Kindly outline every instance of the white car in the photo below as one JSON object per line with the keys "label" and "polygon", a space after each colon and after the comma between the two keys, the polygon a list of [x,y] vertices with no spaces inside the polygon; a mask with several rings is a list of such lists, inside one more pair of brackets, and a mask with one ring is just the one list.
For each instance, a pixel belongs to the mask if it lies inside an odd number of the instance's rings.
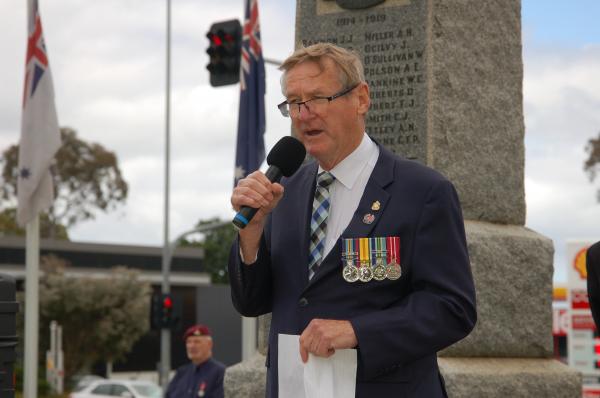
{"label": "white car", "polygon": [[148,381],[119,380],[111,379],[106,379],[93,382],[85,388],[79,391],[70,394],[68,398],[112,398],[116,397],[129,398],[162,398],[162,390],[159,386],[152,382]]}
{"label": "white car", "polygon": [[92,383],[97,380],[104,380],[104,377],[99,376],[95,375],[76,375],[71,380],[74,385],[73,389],[71,390],[76,391],[80,391],[91,384]]}

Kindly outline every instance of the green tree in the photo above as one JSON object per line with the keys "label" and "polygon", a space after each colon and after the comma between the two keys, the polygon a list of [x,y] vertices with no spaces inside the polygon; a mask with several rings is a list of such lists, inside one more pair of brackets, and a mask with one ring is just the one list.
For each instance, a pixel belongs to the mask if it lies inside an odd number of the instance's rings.
{"label": "green tree", "polygon": [[[205,270],[210,273],[212,284],[229,284],[229,277],[227,267],[231,245],[236,236],[237,232],[235,228],[231,223],[229,223],[203,233],[204,239],[200,241],[181,239],[178,246],[192,246],[204,248],[204,258],[203,262]],[[217,224],[223,221],[217,217],[206,220],[200,220],[195,227],[211,224]]]}
{"label": "green tree", "polygon": [[149,309],[151,289],[149,284],[139,280],[139,273],[123,267],[115,267],[106,278],[79,277],[75,278],[67,276],[68,266],[65,261],[54,256],[42,256],[41,267],[45,272],[40,279],[40,357],[42,363],[49,345],[49,323],[54,320],[63,327],[63,348],[65,359],[65,374],[68,378],[81,371],[86,371],[97,361],[117,361],[123,358],[131,349],[134,343],[149,330]]}
{"label": "green tree", "polygon": [[[16,208],[12,207],[0,212],[0,236],[8,236],[12,235],[21,236],[25,236],[25,228],[20,227],[16,221]],[[53,224],[50,220],[47,213],[40,213],[40,235],[43,237],[48,237],[52,236],[57,239],[69,240],[68,232],[64,226],[59,224]]]}
{"label": "green tree", "polygon": [[[584,169],[587,173],[589,178],[592,183],[600,171],[600,131],[597,138],[591,138],[588,142],[585,148],[586,152],[590,155],[584,163]],[[597,199],[600,203],[600,188],[597,192]]]}
{"label": "green tree", "polygon": [[[98,210],[106,212],[112,210],[125,201],[128,193],[128,186],[122,176],[116,155],[99,144],[86,142],[78,138],[76,131],[70,128],[61,128],[61,134],[62,144],[55,157],[55,163],[51,168],[55,189],[55,199],[47,214],[49,225],[43,237],[59,238],[64,231],[79,222],[94,218]],[[3,152],[0,162],[2,166],[2,184],[0,188],[0,198],[4,210],[15,206],[16,200],[18,173],[18,145],[13,145]],[[8,216],[16,213],[10,212],[3,215]],[[12,232],[19,233],[18,227]]]}

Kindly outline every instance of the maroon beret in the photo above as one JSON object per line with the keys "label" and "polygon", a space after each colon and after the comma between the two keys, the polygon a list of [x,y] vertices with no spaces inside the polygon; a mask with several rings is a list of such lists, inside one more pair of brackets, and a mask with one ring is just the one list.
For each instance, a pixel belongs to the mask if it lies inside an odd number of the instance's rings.
{"label": "maroon beret", "polygon": [[189,327],[185,332],[183,338],[184,342],[188,337],[193,336],[211,336],[211,332],[209,328],[207,326],[200,324]]}

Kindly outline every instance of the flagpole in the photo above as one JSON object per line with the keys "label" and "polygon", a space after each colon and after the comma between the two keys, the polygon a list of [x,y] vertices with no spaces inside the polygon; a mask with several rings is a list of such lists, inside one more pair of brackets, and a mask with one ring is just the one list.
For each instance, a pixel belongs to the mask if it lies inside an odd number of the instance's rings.
{"label": "flagpole", "polygon": [[25,331],[24,354],[24,397],[31,398],[37,398],[37,384],[38,356],[39,312],[39,213],[26,225],[26,269],[25,292]]}
{"label": "flagpole", "polygon": [[[164,226],[162,258],[162,293],[166,294],[170,292],[169,270],[169,223],[170,173],[170,86],[171,74],[170,70],[171,34],[171,0],[167,0],[166,59],[166,79],[165,124],[165,171]],[[160,334],[161,338],[160,351],[160,367],[159,376],[160,386],[166,391],[168,383],[171,364],[171,330],[163,327]]]}
{"label": "flagpole", "polygon": [[17,195],[18,199],[17,220],[20,226],[26,225],[26,251],[24,367],[23,384],[25,398],[37,398],[39,334],[39,266],[40,244],[39,212],[50,207],[54,199],[53,182],[49,169],[55,154],[61,146],[61,139],[54,99],[54,91],[38,5],[38,0],[27,0],[27,46],[22,107],[21,134],[19,145]]}

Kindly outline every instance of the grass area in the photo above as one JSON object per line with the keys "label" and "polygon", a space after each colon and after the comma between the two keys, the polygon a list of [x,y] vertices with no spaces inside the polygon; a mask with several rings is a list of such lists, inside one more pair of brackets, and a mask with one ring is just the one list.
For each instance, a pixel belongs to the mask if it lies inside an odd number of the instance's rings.
{"label": "grass area", "polygon": [[[46,395],[38,394],[38,398],[68,398],[69,394],[67,393],[65,393],[61,395],[56,395],[52,394]],[[23,398],[23,396],[22,392],[18,392],[18,390],[15,394],[15,398]]]}

